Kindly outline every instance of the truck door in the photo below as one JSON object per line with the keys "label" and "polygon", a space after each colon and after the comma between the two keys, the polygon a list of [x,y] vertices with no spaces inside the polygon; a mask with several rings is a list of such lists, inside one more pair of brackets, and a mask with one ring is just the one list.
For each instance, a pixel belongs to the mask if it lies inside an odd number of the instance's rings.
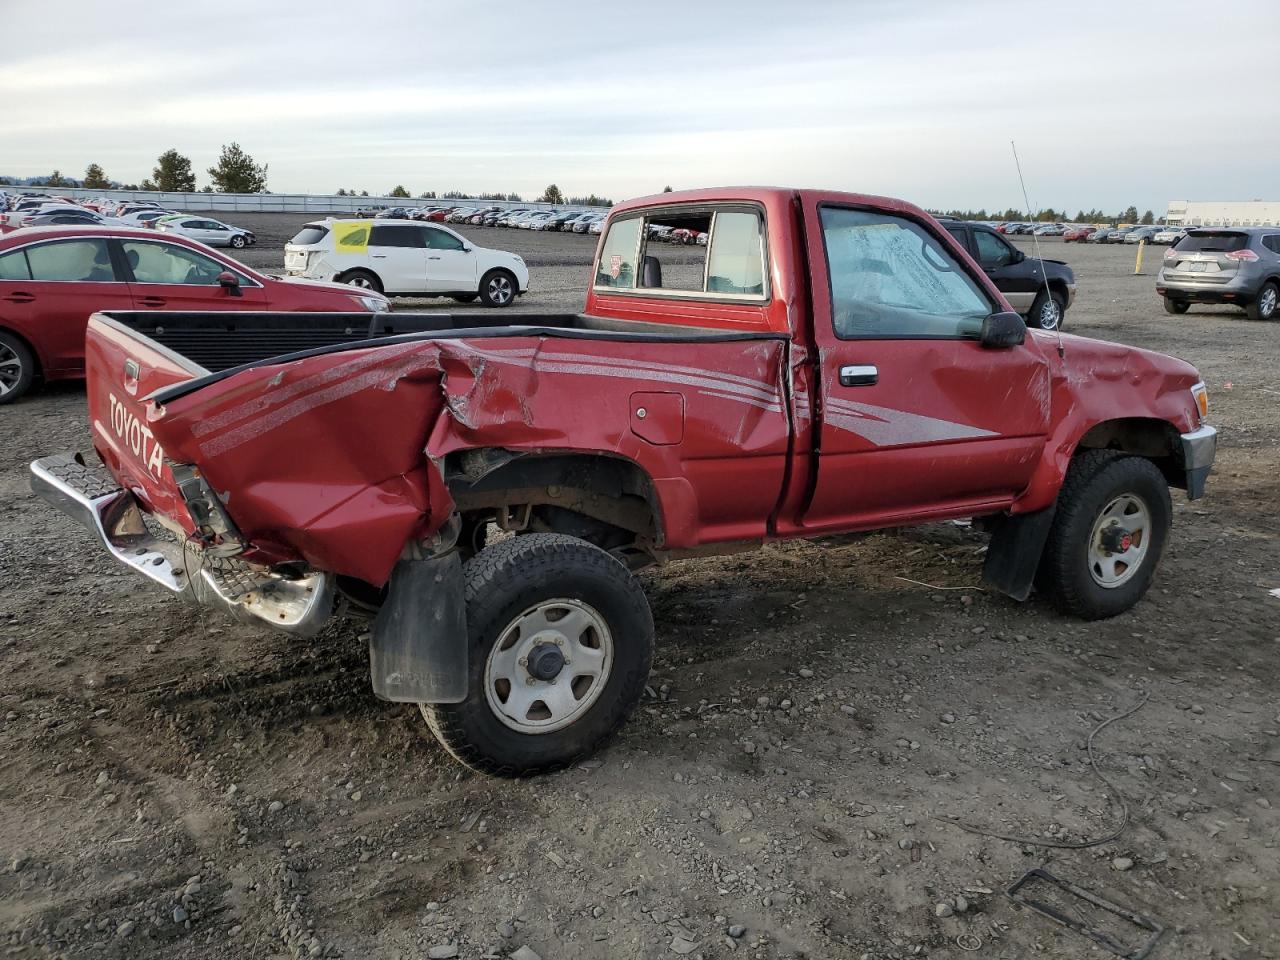
{"label": "truck door", "polygon": [[819,203],[805,218],[817,227],[808,240],[813,269],[814,337],[820,356],[820,420],[816,485],[802,523],[813,533],[996,511],[1008,505],[1027,484],[1040,458],[1049,420],[1048,366],[1033,337],[1013,348],[987,349],[976,340],[984,318],[998,308],[953,250],[926,225],[908,215],[861,207]]}

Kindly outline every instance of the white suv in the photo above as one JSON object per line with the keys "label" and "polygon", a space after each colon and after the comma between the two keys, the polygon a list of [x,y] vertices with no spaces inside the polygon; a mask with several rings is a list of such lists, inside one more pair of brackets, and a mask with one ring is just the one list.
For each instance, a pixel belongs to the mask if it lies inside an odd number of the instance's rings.
{"label": "white suv", "polygon": [[389,296],[448,296],[465,303],[479,299],[488,306],[505,307],[528,290],[529,272],[522,258],[512,253],[478,247],[455,232],[436,223],[391,219],[369,220],[329,219],[307,224],[285,247],[285,267],[287,275],[342,282],[382,292]]}

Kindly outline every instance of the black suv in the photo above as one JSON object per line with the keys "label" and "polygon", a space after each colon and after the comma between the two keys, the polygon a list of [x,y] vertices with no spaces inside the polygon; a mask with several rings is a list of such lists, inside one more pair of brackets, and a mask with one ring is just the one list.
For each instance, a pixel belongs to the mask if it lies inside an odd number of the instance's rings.
{"label": "black suv", "polygon": [[1029,326],[1047,330],[1058,329],[1064,321],[1066,311],[1074,300],[1076,286],[1073,270],[1062,261],[1030,258],[1013,246],[993,228],[983,223],[939,218],[939,222],[980,266],[1017,312],[1024,315]]}

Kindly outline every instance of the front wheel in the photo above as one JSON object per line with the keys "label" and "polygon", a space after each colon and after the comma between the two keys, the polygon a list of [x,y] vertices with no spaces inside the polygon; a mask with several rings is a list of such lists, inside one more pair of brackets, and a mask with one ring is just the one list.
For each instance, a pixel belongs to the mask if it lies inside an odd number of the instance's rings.
{"label": "front wheel", "polygon": [[247,244],[247,239],[242,235],[234,235],[230,241],[231,246],[236,249],[243,249]]}
{"label": "front wheel", "polygon": [[491,307],[505,307],[510,305],[514,300],[518,292],[517,283],[513,274],[504,270],[492,270],[485,274],[481,281],[479,295],[485,305]]}
{"label": "front wheel", "polygon": [[1042,290],[1037,296],[1028,317],[1028,321],[1030,325],[1039,329],[1052,331],[1058,329],[1063,322],[1065,311],[1065,301],[1061,294],[1055,292]]}
{"label": "front wheel", "polygon": [[1189,306],[1188,302],[1165,297],[1163,301],[1165,311],[1172,315],[1182,315],[1187,313]]}
{"label": "front wheel", "polygon": [[1130,609],[1144,596],[1152,581],[1171,527],[1172,512],[1167,480],[1149,459],[1092,449],[1077,455],[1072,461],[1058,497],[1057,510],[1036,579],[1058,609],[1090,621],[1111,617]]}
{"label": "front wheel", "polygon": [[1280,305],[1280,290],[1275,283],[1269,281],[1263,285],[1254,301],[1246,307],[1247,317],[1252,320],[1268,321],[1274,318]]}
{"label": "front wheel", "polygon": [[517,776],[558,769],[587,757],[612,736],[638,704],[652,661],[654,633],[649,605],[637,581],[621,562],[596,546],[566,535],[537,533],[515,537],[484,548],[464,565],[468,630],[470,648],[468,696],[461,704],[422,704],[421,711],[437,739],[460,762],[480,772],[500,776]]}

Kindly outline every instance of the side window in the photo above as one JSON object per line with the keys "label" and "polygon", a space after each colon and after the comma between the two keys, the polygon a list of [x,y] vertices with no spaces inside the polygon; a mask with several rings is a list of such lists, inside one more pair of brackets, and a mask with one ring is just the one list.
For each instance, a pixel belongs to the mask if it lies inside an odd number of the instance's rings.
{"label": "side window", "polygon": [[0,256],[0,280],[31,280],[31,275],[24,250],[20,249]]}
{"label": "side window", "polygon": [[840,339],[867,338],[963,337],[976,335],[992,307],[979,287],[924,227],[907,219],[878,212],[824,206],[821,215],[830,279],[834,331]]}
{"label": "side window", "polygon": [[[122,241],[122,246],[137,283],[203,285],[216,285],[218,275],[229,269],[221,263],[195,251],[180,246],[148,241]],[[241,275],[242,283],[251,284],[249,280]]]}
{"label": "side window", "polygon": [[1280,253],[1280,235],[1268,235],[1263,238],[1263,243],[1266,248],[1276,253]]}
{"label": "side window", "polygon": [[609,228],[596,268],[594,285],[622,289],[633,289],[636,285],[636,255],[639,243],[639,234],[643,221],[639,216],[614,221]]}
{"label": "side window", "polygon": [[1013,261],[1013,253],[1009,246],[997,236],[984,230],[975,230],[974,234],[979,261],[984,268],[992,268],[1007,265]]}
{"label": "side window", "polygon": [[101,239],[80,239],[41,244],[26,248],[28,262],[33,281],[99,282],[111,282],[116,280],[106,241]]}
{"label": "side window", "polygon": [[411,225],[373,225],[368,245],[378,247],[423,248],[427,245],[424,235],[424,228]]}
{"label": "side window", "polygon": [[431,228],[417,228],[425,231],[427,249],[450,250],[464,250],[464,244],[455,236],[444,231]]}
{"label": "side window", "polygon": [[716,213],[711,233],[707,272],[706,292],[753,296],[764,296],[764,251],[762,218],[755,212],[721,211]]}

